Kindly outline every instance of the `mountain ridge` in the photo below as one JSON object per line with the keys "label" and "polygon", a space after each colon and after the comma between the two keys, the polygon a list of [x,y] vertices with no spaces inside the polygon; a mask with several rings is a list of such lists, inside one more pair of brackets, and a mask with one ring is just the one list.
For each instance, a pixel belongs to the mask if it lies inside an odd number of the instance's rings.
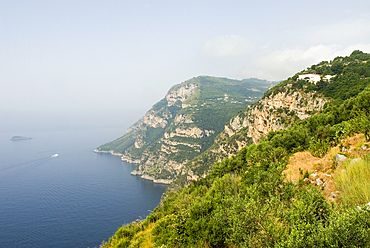
{"label": "mountain ridge", "polygon": [[259,99],[265,90],[269,89],[275,83],[254,78],[239,80],[206,76],[199,76],[173,86],[162,100],[158,102],[138,121],[127,130],[125,135],[113,141],[98,147],[94,152],[103,152],[121,156],[122,160],[132,163],[137,163],[138,167],[131,174],[138,175],[145,179],[152,180],[157,183],[169,184],[182,172],[185,165],[189,160],[207,149],[211,146],[215,137],[223,128],[223,124],[240,110]]}

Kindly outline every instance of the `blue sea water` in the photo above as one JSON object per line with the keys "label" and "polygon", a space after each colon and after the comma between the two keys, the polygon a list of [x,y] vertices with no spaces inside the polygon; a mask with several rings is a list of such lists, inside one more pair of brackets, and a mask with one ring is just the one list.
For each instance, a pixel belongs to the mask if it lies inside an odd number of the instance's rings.
{"label": "blue sea water", "polygon": [[[21,133],[5,132],[0,132],[0,247],[98,247],[102,242],[112,236],[119,226],[147,216],[158,204],[166,186],[149,181],[130,175],[135,166],[121,161],[119,157],[108,154],[100,154],[92,152],[96,147],[114,139],[123,133],[123,129],[111,128],[101,128],[79,129],[75,129],[27,131]],[[14,141],[10,140],[14,135],[32,136],[31,140]],[[59,154],[59,157],[50,157],[54,154]]]}

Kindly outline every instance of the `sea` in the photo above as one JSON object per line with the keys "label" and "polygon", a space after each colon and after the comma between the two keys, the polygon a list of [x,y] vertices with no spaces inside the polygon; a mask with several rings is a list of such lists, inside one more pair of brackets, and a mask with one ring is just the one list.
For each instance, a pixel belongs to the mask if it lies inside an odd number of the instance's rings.
{"label": "sea", "polygon": [[[44,130],[11,131],[1,130],[0,135],[0,247],[60,247],[98,247],[112,236],[118,228],[133,221],[144,219],[158,204],[167,185],[154,183],[129,174],[137,165],[122,162],[119,157],[108,154],[95,153],[94,149],[100,145],[119,137],[125,132],[122,128],[112,127],[92,128],[60,128]],[[12,136],[29,136],[33,139],[15,141],[11,140]]]}

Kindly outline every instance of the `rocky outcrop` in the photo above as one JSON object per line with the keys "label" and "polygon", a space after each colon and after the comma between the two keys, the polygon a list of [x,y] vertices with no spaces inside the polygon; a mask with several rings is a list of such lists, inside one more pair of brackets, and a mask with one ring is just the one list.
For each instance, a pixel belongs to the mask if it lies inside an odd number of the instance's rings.
{"label": "rocky outcrop", "polygon": [[231,119],[229,123],[225,127],[225,133],[230,137],[234,135],[242,129],[248,127],[247,137],[252,138],[254,143],[257,143],[259,139],[270,131],[275,131],[287,127],[298,119],[304,119],[309,117],[314,113],[321,111],[328,100],[324,97],[319,97],[315,96],[315,92],[310,92],[306,93],[302,90],[290,91],[288,85],[285,91],[273,94],[260,100],[253,108],[249,108],[246,112]]}
{"label": "rocky outcrop", "polygon": [[[182,101],[188,99],[195,91],[198,85],[191,83],[187,83],[185,82],[170,89],[165,98],[156,104],[137,122],[134,125],[127,129],[124,136],[114,141],[99,147],[94,151],[99,152],[107,152],[108,148],[116,153],[121,155],[121,159],[130,163],[140,163],[142,154],[145,149],[163,135],[165,129],[169,126],[179,110],[181,110]],[[184,117],[186,121],[188,117]],[[158,135],[153,135],[154,133]]]}
{"label": "rocky outcrop", "polygon": [[198,86],[197,84],[193,84],[189,83],[190,84],[180,85],[182,86],[172,88],[169,93],[165,96],[166,101],[167,99],[168,106],[172,106],[176,104],[179,100],[181,103],[183,102],[189,98],[195,91]]}
{"label": "rocky outcrop", "polygon": [[347,157],[341,154],[337,154],[335,158],[335,166],[337,166],[344,162],[347,158]]}
{"label": "rocky outcrop", "polygon": [[213,130],[203,130],[197,127],[191,127],[184,129],[180,127],[178,128],[176,128],[174,132],[164,134],[164,138],[166,139],[174,137],[187,137],[198,138],[202,138],[206,136],[210,136],[210,135],[215,133],[215,131]]}
{"label": "rocky outcrop", "polygon": [[321,111],[327,101],[327,99],[323,97],[314,97],[316,92],[312,92],[306,93],[301,90],[291,92],[288,91],[284,92],[280,92],[277,94],[273,94],[261,100],[259,106],[257,106],[250,111],[250,118],[243,119],[243,126],[249,126],[248,137],[251,137],[256,144],[263,134],[264,135],[273,130],[275,131],[288,126],[294,122],[294,120],[292,121],[293,116],[296,116],[300,119],[305,119],[309,117],[314,113]]}

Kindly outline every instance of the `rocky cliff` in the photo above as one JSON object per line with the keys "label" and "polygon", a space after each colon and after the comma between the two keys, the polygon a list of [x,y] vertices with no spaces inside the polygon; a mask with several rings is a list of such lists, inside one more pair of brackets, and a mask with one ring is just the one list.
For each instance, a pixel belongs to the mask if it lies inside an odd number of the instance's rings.
{"label": "rocky cliff", "polygon": [[188,180],[195,180],[206,175],[211,168],[212,164],[223,160],[224,158],[236,155],[239,150],[246,146],[254,143],[258,143],[259,139],[265,135],[270,131],[274,131],[288,127],[296,121],[307,118],[323,109],[328,99],[315,91],[309,91],[302,89],[292,88],[294,82],[285,84],[278,92],[272,91],[268,93],[260,100],[252,106],[248,107],[242,112],[231,118],[215,141],[212,147],[188,164]]}
{"label": "rocky cliff", "polygon": [[142,118],[126,131],[125,135],[118,139],[97,148],[95,152],[107,152],[121,156],[122,160],[132,163],[138,163],[137,168],[131,173],[156,182],[168,184],[180,175],[186,173],[185,165],[191,160],[209,148],[213,143],[215,138],[224,128],[224,124],[247,105],[255,102],[262,97],[264,92],[273,86],[271,82],[256,79],[234,80],[212,77],[198,77],[186,81],[171,88],[165,97],[151,108]]}
{"label": "rocky cliff", "polygon": [[284,91],[276,94],[272,94],[262,99],[252,108],[248,109],[247,113],[241,114],[231,119],[227,125],[225,125],[225,132],[229,138],[234,135],[243,128],[248,127],[247,137],[252,138],[253,142],[257,143],[261,136],[267,134],[271,129],[275,131],[286,127],[294,122],[297,118],[301,120],[309,117],[314,113],[321,111],[328,100],[322,96],[317,96],[315,91],[306,93],[302,90],[290,91],[291,85],[287,85]]}

